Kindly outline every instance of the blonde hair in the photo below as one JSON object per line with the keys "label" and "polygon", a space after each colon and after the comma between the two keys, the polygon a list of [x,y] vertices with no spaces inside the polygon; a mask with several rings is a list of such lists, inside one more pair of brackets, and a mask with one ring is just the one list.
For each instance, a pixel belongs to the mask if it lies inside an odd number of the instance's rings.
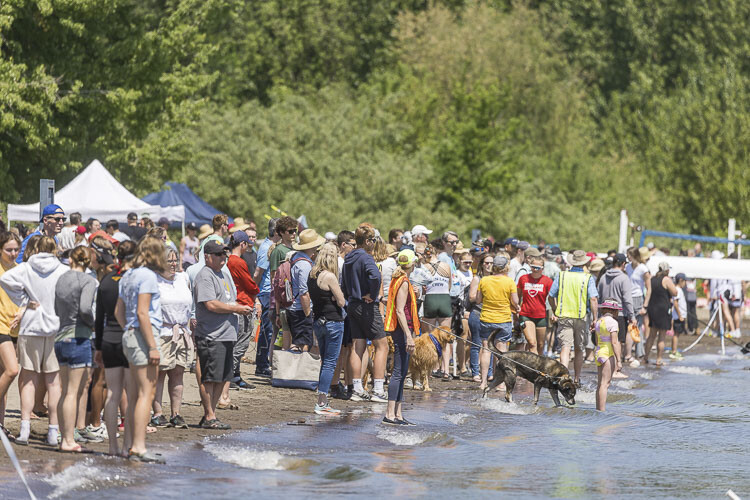
{"label": "blonde hair", "polygon": [[386,242],[382,237],[377,237],[377,241],[376,241],[372,256],[377,263],[381,262],[385,260],[389,257],[389,254]]}
{"label": "blonde hair", "polygon": [[55,253],[57,248],[56,242],[55,242],[54,238],[48,236],[44,236],[37,242],[36,249],[36,253]]}
{"label": "blonde hair", "polygon": [[320,248],[315,262],[310,272],[310,276],[315,279],[316,279],[323,270],[328,271],[334,274],[338,280],[339,276],[338,257],[338,248],[334,242],[327,242]]}
{"label": "blonde hair", "polygon": [[89,252],[87,248],[82,246],[78,246],[71,250],[70,255],[69,253],[70,262],[75,265],[84,269],[88,268],[91,262],[91,258]]}
{"label": "blonde hair", "polygon": [[150,236],[146,236],[139,242],[135,256],[133,267],[146,267],[158,273],[162,273],[166,272],[168,268],[165,255],[164,243],[159,239]]}

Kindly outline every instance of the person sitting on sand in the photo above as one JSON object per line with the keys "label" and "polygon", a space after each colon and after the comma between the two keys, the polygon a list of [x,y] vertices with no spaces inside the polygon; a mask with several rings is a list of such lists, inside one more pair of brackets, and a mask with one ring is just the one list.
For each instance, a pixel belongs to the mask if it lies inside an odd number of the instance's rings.
{"label": "person sitting on sand", "polygon": [[597,378],[596,407],[598,411],[605,411],[608,388],[613,375],[617,371],[621,369],[621,363],[620,342],[618,341],[619,325],[617,317],[622,308],[617,301],[611,299],[603,301],[599,307],[600,317],[595,326],[596,343],[597,347],[595,355],[598,373]]}

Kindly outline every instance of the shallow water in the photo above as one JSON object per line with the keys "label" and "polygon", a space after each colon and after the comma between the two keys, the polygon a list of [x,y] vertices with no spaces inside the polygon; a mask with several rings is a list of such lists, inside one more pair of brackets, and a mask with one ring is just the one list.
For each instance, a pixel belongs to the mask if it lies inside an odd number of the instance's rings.
{"label": "shallow water", "polygon": [[[651,367],[630,369],[631,378],[615,381],[610,390],[606,414],[594,410],[594,381],[585,379],[574,408],[554,408],[547,392],[543,390],[539,407],[533,407],[531,385],[518,384],[513,403],[506,403],[497,392],[488,400],[479,400],[477,391],[454,390],[430,395],[407,390],[407,416],[421,425],[404,429],[379,425],[385,405],[373,404],[366,409],[339,418],[309,417],[307,426],[282,424],[216,437],[197,444],[179,443],[156,450],[165,454],[168,466],[148,466],[100,457],[73,464],[60,461],[29,465],[31,486],[40,498],[115,499],[149,495],[161,499],[196,499],[261,495],[267,498],[349,498],[366,494],[372,497],[491,498],[506,496],[516,498],[722,498],[730,488],[742,498],[750,498],[748,435],[750,427],[750,403],[747,398],[750,376],[750,359],[731,349],[726,356],[711,354],[694,355],[661,368]],[[9,471],[0,474],[0,498],[25,498],[25,493]]]}

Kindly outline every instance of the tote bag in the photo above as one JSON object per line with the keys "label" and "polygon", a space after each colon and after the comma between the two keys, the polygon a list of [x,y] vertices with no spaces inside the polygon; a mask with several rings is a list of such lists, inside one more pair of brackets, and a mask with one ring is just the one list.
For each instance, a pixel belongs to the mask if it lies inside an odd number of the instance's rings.
{"label": "tote bag", "polygon": [[321,365],[321,361],[320,356],[311,354],[308,352],[296,352],[280,350],[273,351],[272,376],[271,385],[275,387],[296,388],[312,390],[316,390],[317,388]]}

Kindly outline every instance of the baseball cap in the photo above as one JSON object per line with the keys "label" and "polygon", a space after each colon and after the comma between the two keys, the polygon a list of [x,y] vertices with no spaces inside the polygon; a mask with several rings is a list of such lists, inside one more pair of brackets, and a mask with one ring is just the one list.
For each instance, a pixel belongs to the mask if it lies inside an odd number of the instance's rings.
{"label": "baseball cap", "polygon": [[165,224],[168,225],[170,224],[170,220],[165,217],[161,217],[158,221],[157,225],[161,226]]}
{"label": "baseball cap", "polygon": [[224,254],[228,249],[226,246],[214,240],[212,240],[206,243],[203,250],[205,254]]}
{"label": "baseball cap", "polygon": [[508,237],[504,242],[503,245],[510,245],[514,247],[517,247],[519,243],[518,239],[512,237]]}
{"label": "baseball cap", "polygon": [[427,235],[431,234],[433,231],[428,229],[423,225],[417,225],[413,227],[411,231],[412,235],[422,234]]}
{"label": "baseball cap", "polygon": [[196,230],[198,229],[197,225],[193,222],[191,222],[186,225],[186,229],[189,230]]}
{"label": "baseball cap", "polygon": [[542,253],[535,247],[531,247],[525,252],[525,256],[528,257],[541,257]]}
{"label": "baseball cap", "polygon": [[530,246],[530,243],[526,241],[518,241],[517,246],[518,249],[524,251],[528,250]]}
{"label": "baseball cap", "polygon": [[64,215],[64,211],[59,205],[55,204],[50,204],[45,206],[42,212],[40,223],[43,218],[48,216],[57,214]]}
{"label": "baseball cap", "polygon": [[661,271],[668,271],[670,270],[670,266],[668,262],[667,261],[663,261],[658,264],[658,270]]}
{"label": "baseball cap", "polygon": [[88,238],[88,242],[93,243],[94,238],[100,237],[108,241],[114,245],[118,245],[120,242],[111,236],[103,230],[99,230],[92,234]]}
{"label": "baseball cap", "polygon": [[547,247],[546,250],[547,254],[556,256],[561,255],[562,255],[562,252],[559,246],[553,246],[551,247]]}
{"label": "baseball cap", "polygon": [[127,216],[127,220],[131,220],[138,219],[138,217],[136,213],[134,212],[129,212]]}
{"label": "baseball cap", "polygon": [[396,260],[398,264],[402,267],[407,267],[417,261],[416,255],[414,251],[409,249],[404,249],[399,252]]}
{"label": "baseball cap", "polygon": [[682,280],[686,280],[686,275],[683,273],[677,273],[675,277],[675,282],[677,282],[682,279]]}
{"label": "baseball cap", "polygon": [[627,262],[627,258],[625,254],[620,253],[616,253],[614,256],[613,261],[614,264],[620,264],[625,263]]}
{"label": "baseball cap", "polygon": [[250,242],[249,238],[245,231],[237,231],[232,234],[231,239],[233,244],[238,244],[242,242],[245,242],[249,244]]}
{"label": "baseball cap", "polygon": [[493,265],[502,268],[506,267],[508,263],[508,259],[504,256],[502,255],[499,255],[495,256],[493,261]]}

